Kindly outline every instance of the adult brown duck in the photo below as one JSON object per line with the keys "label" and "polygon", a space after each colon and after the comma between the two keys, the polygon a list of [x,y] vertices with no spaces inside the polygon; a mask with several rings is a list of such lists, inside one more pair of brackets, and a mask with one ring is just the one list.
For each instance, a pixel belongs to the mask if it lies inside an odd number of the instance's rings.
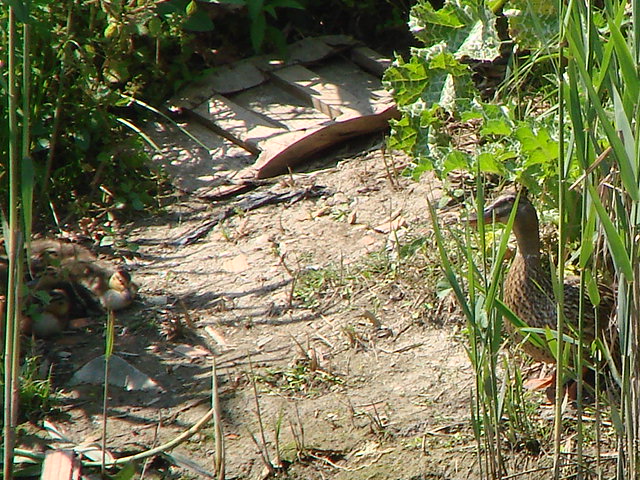
{"label": "adult brown duck", "polygon": [[[538,216],[535,208],[524,194],[508,193],[497,198],[484,209],[483,216],[485,222],[496,222],[507,223],[513,209],[517,204],[512,230],[517,240],[517,250],[505,279],[503,294],[504,303],[529,327],[556,330],[557,326],[557,303],[554,293],[549,269],[541,260],[539,228]],[[586,294],[583,298],[583,341],[587,347],[597,337],[609,342],[604,338],[609,331],[610,317],[615,305],[614,291],[604,285],[599,286],[601,301],[595,308]],[[564,333],[573,338],[577,338],[579,320],[580,290],[580,278],[572,276],[565,277],[563,306],[566,324]],[[537,361],[548,363],[554,363],[555,359],[548,344],[541,346],[529,341],[522,343],[522,349]],[[517,340],[522,340],[522,334],[509,322],[504,322]],[[548,387],[554,377],[538,382],[536,388]],[[542,341],[546,342],[543,335],[539,335]],[[472,218],[471,223],[477,223],[476,219]]]}

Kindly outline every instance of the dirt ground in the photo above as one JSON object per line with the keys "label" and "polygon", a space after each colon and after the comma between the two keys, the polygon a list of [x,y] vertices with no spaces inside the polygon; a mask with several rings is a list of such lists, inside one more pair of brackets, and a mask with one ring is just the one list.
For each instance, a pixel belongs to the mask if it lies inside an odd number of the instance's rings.
{"label": "dirt ground", "polygon": [[[354,155],[345,150],[332,153],[337,160],[320,162],[307,172],[285,176],[260,189],[280,192],[314,186],[326,187],[326,195],[289,204],[270,205],[229,218],[192,246],[174,246],[172,241],[210,218],[224,206],[183,196],[163,214],[129,226],[125,239],[139,245],[138,255],[129,262],[136,282],[142,287],[134,307],[118,315],[115,353],[156,381],[159,388],[133,392],[111,386],[109,396],[108,446],[119,456],[160,445],[178,436],[202,418],[211,406],[212,360],[216,360],[226,456],[226,479],[265,479],[268,463],[283,467],[278,478],[321,479],[385,479],[478,478],[474,439],[469,426],[469,405],[474,376],[461,339],[459,322],[443,319],[434,293],[439,267],[420,253],[436,249],[432,244],[415,254],[423,264],[412,272],[417,282],[407,282],[402,269],[395,271],[397,246],[417,237],[430,241],[426,198],[439,199],[438,183],[426,174],[419,183],[397,174],[407,162],[398,154],[384,160],[379,147],[365,153]],[[102,386],[64,386],[64,414],[50,420],[76,444],[100,439]],[[148,466],[150,478],[207,478],[214,473],[214,428],[208,426],[170,452],[174,463],[158,459]],[[103,351],[102,326],[96,326],[90,335],[67,343],[57,339],[52,347],[62,365],[59,382]],[[349,273],[349,281],[338,278]]]}

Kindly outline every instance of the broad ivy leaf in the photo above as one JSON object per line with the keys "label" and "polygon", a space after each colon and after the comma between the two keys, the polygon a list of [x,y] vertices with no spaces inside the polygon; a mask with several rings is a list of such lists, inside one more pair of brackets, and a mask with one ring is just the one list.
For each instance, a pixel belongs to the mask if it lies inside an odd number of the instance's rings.
{"label": "broad ivy leaf", "polygon": [[484,122],[480,132],[483,135],[491,135],[506,136],[512,134],[512,128],[506,120],[502,119],[486,119]]}
{"label": "broad ivy leaf", "polygon": [[527,124],[516,129],[516,138],[520,141],[522,152],[528,157],[525,163],[525,167],[537,164],[547,165],[552,163],[559,157],[559,147],[557,142],[551,138],[547,130],[542,128],[536,133]]}
{"label": "broad ivy leaf", "polygon": [[483,173],[487,173],[504,174],[505,170],[503,164],[493,153],[485,152],[478,155],[477,159],[479,171]]}

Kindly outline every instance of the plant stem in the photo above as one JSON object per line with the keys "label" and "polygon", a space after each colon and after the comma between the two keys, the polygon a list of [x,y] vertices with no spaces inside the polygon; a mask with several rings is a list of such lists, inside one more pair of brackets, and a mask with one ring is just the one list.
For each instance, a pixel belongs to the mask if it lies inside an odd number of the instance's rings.
{"label": "plant stem", "polygon": [[19,254],[19,226],[18,193],[20,184],[17,111],[16,44],[16,21],[14,9],[10,6],[8,18],[8,91],[9,153],[9,233],[8,244],[9,268],[6,310],[6,324],[4,362],[5,372],[4,399],[5,404],[4,417],[4,429],[3,478],[10,480],[13,475],[13,463],[15,440],[15,432],[17,416],[18,368],[19,350],[17,325],[20,312],[18,302],[19,283],[17,277]]}

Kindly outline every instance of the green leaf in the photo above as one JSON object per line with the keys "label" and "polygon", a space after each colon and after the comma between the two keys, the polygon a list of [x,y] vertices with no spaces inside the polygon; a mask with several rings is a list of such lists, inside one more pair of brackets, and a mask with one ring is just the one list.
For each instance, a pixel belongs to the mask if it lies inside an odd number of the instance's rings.
{"label": "green leaf", "polygon": [[619,137],[618,133],[614,125],[611,121],[609,114],[603,106],[598,93],[594,87],[590,73],[587,69],[583,55],[583,51],[580,48],[581,42],[580,38],[581,32],[576,26],[568,30],[569,42],[569,50],[573,56],[574,64],[578,69],[583,85],[586,89],[593,109],[595,110],[608,139],[616,155],[620,168],[621,178],[627,192],[633,201],[638,202],[640,198],[635,177],[633,164],[622,141]]}
{"label": "green leaf", "polygon": [[605,235],[611,252],[611,255],[617,270],[624,275],[626,281],[633,281],[633,270],[630,259],[624,245],[623,240],[600,201],[598,193],[592,185],[588,185],[588,191],[605,231]]}
{"label": "green leaf", "polygon": [[411,32],[428,47],[438,45],[440,50],[444,50],[452,54],[457,58],[471,58],[476,60],[491,61],[498,57],[500,41],[495,24],[496,18],[492,11],[485,6],[483,2],[460,1],[448,0],[441,9],[435,10],[431,3],[425,0],[421,0],[411,9],[409,23]]}
{"label": "green leaf", "polygon": [[614,46],[614,50],[619,64],[625,88],[630,89],[630,97],[638,101],[640,94],[640,80],[638,77],[637,66],[633,58],[633,55],[618,26],[609,20],[610,38]]}
{"label": "green leaf", "polygon": [[509,32],[510,36],[517,44],[519,50],[540,50],[548,47],[556,42],[559,30],[559,24],[556,3],[545,0],[510,0],[507,7],[503,13],[508,18]]}
{"label": "green leaf", "polygon": [[496,155],[486,152],[485,152],[478,155],[477,159],[479,172],[486,173],[504,174],[504,167],[502,161],[500,161]]}
{"label": "green leaf", "polygon": [[493,135],[504,136],[511,135],[512,131],[511,127],[507,121],[503,119],[488,119],[484,121],[484,122],[480,132],[483,135]]}
{"label": "green leaf", "polygon": [[468,155],[460,151],[454,150],[447,155],[446,160],[445,158],[443,173],[446,174],[454,170],[468,170],[470,163]]}
{"label": "green leaf", "polygon": [[134,462],[129,462],[115,475],[110,478],[113,480],[130,480],[135,476],[137,471],[136,466]]}
{"label": "green leaf", "polygon": [[598,306],[601,300],[600,291],[598,283],[590,269],[586,269],[583,271],[586,278],[586,285],[589,298],[593,306]]}
{"label": "green leaf", "polygon": [[182,28],[187,31],[200,32],[206,32],[214,30],[214,25],[207,13],[201,10],[198,10],[192,15],[187,18],[182,24]]}
{"label": "green leaf", "polygon": [[515,130],[517,139],[521,142],[522,152],[528,156],[524,166],[539,164],[549,164],[554,162],[559,156],[559,147],[557,142],[551,139],[549,134],[546,129],[540,128],[537,133],[533,131],[530,125],[523,124]]}
{"label": "green leaf", "polygon": [[250,32],[251,43],[254,50],[257,53],[261,51],[264,40],[266,29],[266,19],[264,15],[259,15],[251,21]]}
{"label": "green leaf", "polygon": [[149,32],[149,34],[153,37],[158,37],[162,32],[162,21],[156,16],[154,16],[154,17],[150,19],[147,25]]}

